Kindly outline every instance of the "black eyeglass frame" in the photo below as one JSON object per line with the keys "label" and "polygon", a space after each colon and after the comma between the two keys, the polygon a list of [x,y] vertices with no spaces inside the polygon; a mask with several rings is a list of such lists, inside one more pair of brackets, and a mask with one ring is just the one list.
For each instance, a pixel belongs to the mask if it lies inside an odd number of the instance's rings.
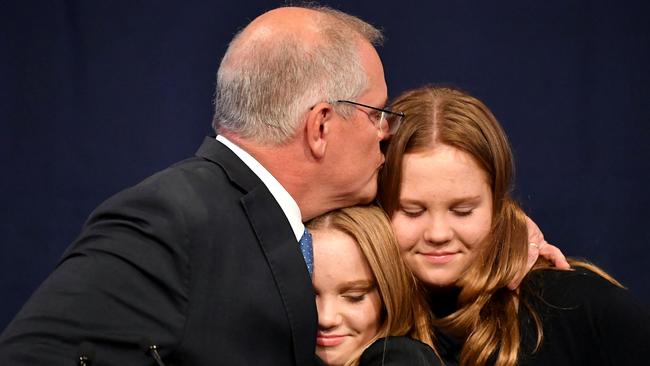
{"label": "black eyeglass frame", "polygon": [[[402,112],[396,112],[386,109],[379,108],[348,100],[337,100],[336,103],[346,103],[367,108],[379,112],[394,116],[396,118],[396,123],[389,123],[388,119],[384,118],[384,119],[388,125],[388,134],[391,135],[395,133],[405,118],[405,114]],[[380,115],[380,120],[375,123],[379,124],[378,128],[381,129],[382,127],[381,125],[382,119]]]}

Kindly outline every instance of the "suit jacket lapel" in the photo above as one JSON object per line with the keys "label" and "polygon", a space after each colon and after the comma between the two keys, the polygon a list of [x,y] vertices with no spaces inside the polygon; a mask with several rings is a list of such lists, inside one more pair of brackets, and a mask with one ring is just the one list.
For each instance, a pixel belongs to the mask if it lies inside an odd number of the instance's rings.
{"label": "suit jacket lapel", "polygon": [[311,281],[294,235],[286,218],[280,207],[266,187],[252,171],[229,149],[213,138],[207,137],[196,155],[213,161],[222,167],[231,180],[246,192],[240,199],[271,270],[286,311],[292,334],[296,365],[312,365],[314,360],[317,317]]}
{"label": "suit jacket lapel", "polygon": [[277,203],[265,186],[261,185],[242,198],[242,202],[257,236],[262,249],[265,254],[284,303],[288,318],[291,325],[295,356],[297,365],[311,365],[314,359],[317,316],[315,306],[315,301],[310,278],[304,260],[299,251],[299,246],[287,221],[283,218],[286,224],[279,228],[277,217],[283,214]]}

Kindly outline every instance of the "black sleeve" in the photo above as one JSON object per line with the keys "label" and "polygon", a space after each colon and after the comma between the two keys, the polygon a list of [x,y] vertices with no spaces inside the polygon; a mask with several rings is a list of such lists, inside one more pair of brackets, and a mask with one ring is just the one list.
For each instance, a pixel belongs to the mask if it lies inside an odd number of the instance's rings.
{"label": "black sleeve", "polygon": [[648,359],[647,350],[650,343],[650,312],[647,306],[643,305],[626,290],[612,285],[601,278],[597,278],[596,291],[599,295],[597,299],[601,304],[592,303],[593,321],[591,325],[601,337],[602,341],[600,345],[604,356],[609,360],[609,364],[616,365],[620,364],[631,365],[648,365]]}
{"label": "black sleeve", "polygon": [[584,268],[577,267],[572,271],[544,270],[533,275],[535,295],[528,298],[541,318],[544,330],[542,345],[538,353],[532,353],[536,332],[532,332],[532,323],[528,321],[522,331],[528,362],[523,364],[539,365],[543,364],[636,365],[648,365],[647,348],[650,337],[650,312],[625,289],[615,285],[599,275]]}
{"label": "black sleeve", "polygon": [[152,361],[141,348],[144,338],[168,349],[177,342],[185,323],[184,313],[187,301],[188,261],[184,248],[187,237],[181,208],[155,187],[145,185],[134,187],[115,196],[102,205],[92,214],[76,242],[67,250],[58,266],[33,295],[0,337],[0,365],[27,366],[76,365],[81,343],[88,342],[96,358],[95,366],[106,365],[148,364]]}
{"label": "black sleeve", "polygon": [[365,350],[360,358],[359,366],[420,366],[443,365],[433,351],[428,345],[408,337],[388,337],[386,338],[380,338]]}

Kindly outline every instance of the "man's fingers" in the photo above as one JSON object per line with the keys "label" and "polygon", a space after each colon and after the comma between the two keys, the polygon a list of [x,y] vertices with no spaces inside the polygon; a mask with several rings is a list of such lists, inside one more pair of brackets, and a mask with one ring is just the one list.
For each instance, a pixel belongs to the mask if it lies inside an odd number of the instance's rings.
{"label": "man's fingers", "polygon": [[530,217],[526,216],[526,225],[528,233],[528,240],[530,243],[534,243],[538,244],[544,242],[544,236],[541,230],[538,226]]}
{"label": "man's fingers", "polygon": [[548,260],[557,268],[562,269],[569,269],[570,267],[569,263],[567,262],[566,258],[560,249],[546,242],[542,243],[542,245],[538,244],[539,250],[539,255]]}

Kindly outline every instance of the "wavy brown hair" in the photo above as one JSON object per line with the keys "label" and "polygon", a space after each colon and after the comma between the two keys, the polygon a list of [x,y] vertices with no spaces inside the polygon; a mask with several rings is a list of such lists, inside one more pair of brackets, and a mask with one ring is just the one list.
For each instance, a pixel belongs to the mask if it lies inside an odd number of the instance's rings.
{"label": "wavy brown hair", "polygon": [[[483,365],[494,362],[497,366],[516,365],[520,348],[518,309],[522,306],[526,307],[533,319],[537,333],[537,348],[541,343],[543,333],[540,319],[531,307],[521,298],[519,293],[508,289],[507,284],[517,277],[527,260],[528,246],[525,214],[511,197],[514,169],[512,152],[505,133],[492,113],[481,101],[458,89],[447,87],[429,86],[403,93],[393,104],[392,109],[406,113],[406,119],[387,147],[385,165],[380,177],[378,201],[391,217],[399,207],[400,187],[402,179],[402,162],[405,154],[421,152],[440,144],[447,145],[468,153],[485,172],[493,199],[491,231],[481,249],[477,260],[457,283],[460,290],[456,312],[433,321],[433,325],[465,339],[460,358],[460,365]],[[599,268],[585,262],[571,261],[572,265],[585,267],[618,284]],[[539,260],[534,269],[550,267],[546,261]]]}
{"label": "wavy brown hair", "polygon": [[[311,221],[307,225],[310,230],[336,230],[350,236],[357,243],[368,263],[376,282],[382,304],[381,317],[381,322],[378,333],[368,345],[372,344],[378,338],[390,336],[409,336],[419,340],[433,347],[427,306],[418,283],[401,259],[397,243],[392,231],[389,220],[384,211],[375,206],[355,206],[330,212]],[[360,349],[346,365],[356,365],[363,349]]]}
{"label": "wavy brown hair", "polygon": [[445,87],[425,87],[405,93],[394,102],[392,109],[404,112],[407,117],[387,148],[385,167],[381,175],[379,199],[386,212],[391,215],[398,209],[402,175],[402,161],[405,154],[428,150],[438,144],[444,144],[468,153],[484,171],[493,196],[492,223],[490,234],[482,248],[479,258],[458,283],[461,288],[457,311],[445,317],[435,320],[435,325],[466,338],[460,357],[461,365],[483,365],[496,354],[496,365],[515,365],[519,349],[519,328],[517,314],[518,294],[508,290],[507,284],[515,278],[526,263],[528,246],[525,217],[517,205],[510,197],[511,183],[513,179],[513,158],[506,136],[493,114],[481,101],[459,90]]}
{"label": "wavy brown hair", "polygon": [[459,282],[460,291],[457,311],[447,316],[434,321],[436,326],[466,338],[460,357],[460,365],[485,365],[492,356],[498,365],[515,365],[519,348],[519,325],[517,317],[518,294],[508,290],[507,284],[515,278],[526,263],[528,247],[525,217],[517,205],[509,196],[514,173],[512,154],[505,133],[490,110],[479,100],[459,90],[445,87],[426,87],[404,93],[394,102],[393,109],[406,113],[406,119],[389,144],[386,154],[386,162],[380,178],[379,201],[388,214],[392,215],[399,207],[400,187],[402,179],[402,162],[404,155],[430,149],[439,144],[451,146],[469,154],[484,171],[493,196],[492,223],[490,234],[482,248],[476,264],[472,265]]}

